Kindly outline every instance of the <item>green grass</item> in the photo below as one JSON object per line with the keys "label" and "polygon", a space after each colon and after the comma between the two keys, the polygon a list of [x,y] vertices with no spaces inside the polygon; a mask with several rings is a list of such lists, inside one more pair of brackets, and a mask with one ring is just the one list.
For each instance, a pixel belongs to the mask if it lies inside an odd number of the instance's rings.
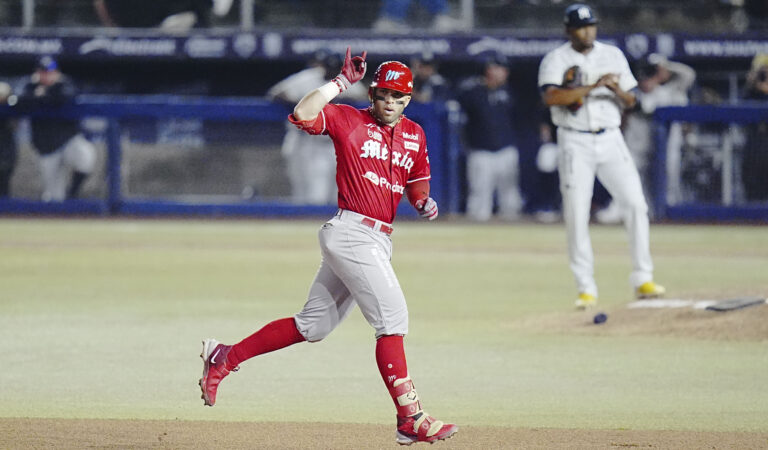
{"label": "green grass", "polygon": [[[321,221],[26,220],[0,219],[0,313],[2,417],[46,417],[391,423],[394,411],[375,366],[373,331],[357,311],[324,342],[296,346],[249,361],[223,383],[216,408],[204,408],[199,398],[200,340],[209,336],[233,344],[273,319],[290,316],[300,309],[320,259],[315,235]],[[393,263],[409,302],[411,325],[406,347],[410,370],[427,410],[460,424],[531,427],[661,429],[731,431],[768,431],[768,392],[764,382],[768,367],[768,338],[757,342],[732,342],[653,336],[610,337],[514,326],[519,322],[570,309],[575,291],[567,264],[563,226],[404,223],[395,226]],[[766,295],[768,287],[768,233],[761,227],[691,226],[653,226],[651,239],[657,276],[675,298],[709,297],[732,292]],[[624,233],[619,227],[592,227],[602,305],[616,308],[630,300],[629,260]]]}

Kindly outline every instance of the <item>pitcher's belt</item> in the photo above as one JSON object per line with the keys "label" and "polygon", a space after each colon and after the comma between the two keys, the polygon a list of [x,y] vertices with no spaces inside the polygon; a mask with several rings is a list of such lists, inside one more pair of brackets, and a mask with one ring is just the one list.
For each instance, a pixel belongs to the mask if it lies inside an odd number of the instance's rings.
{"label": "pitcher's belt", "polygon": [[349,220],[356,223],[359,223],[374,230],[374,231],[381,232],[387,235],[391,235],[393,229],[391,225],[382,221],[348,210],[343,209],[339,209],[335,215],[342,220]]}
{"label": "pitcher's belt", "polygon": [[609,129],[605,128],[602,128],[594,130],[581,130],[568,127],[564,126],[560,127],[566,130],[570,131],[582,133],[598,135],[603,133],[607,131]]}

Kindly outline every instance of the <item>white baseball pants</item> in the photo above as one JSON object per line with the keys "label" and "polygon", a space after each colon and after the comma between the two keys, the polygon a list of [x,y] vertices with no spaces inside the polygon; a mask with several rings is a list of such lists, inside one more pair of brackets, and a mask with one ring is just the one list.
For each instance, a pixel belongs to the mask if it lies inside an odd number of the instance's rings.
{"label": "white baseball pants", "polygon": [[76,134],[60,148],[54,152],[46,155],[40,155],[39,159],[43,188],[42,201],[64,201],[67,188],[73,170],[87,174],[92,173],[95,167],[96,159],[96,150],[92,143],[81,134]]}
{"label": "white baseball pants", "polygon": [[519,186],[519,158],[517,148],[511,146],[495,151],[473,149],[468,152],[467,159],[467,171],[468,193],[466,213],[470,219],[478,221],[488,221],[492,216],[494,201],[494,193],[496,193],[499,207],[499,215],[506,219],[514,219],[518,217],[522,204]]}
{"label": "white baseball pants", "polygon": [[575,278],[579,292],[598,295],[594,274],[594,257],[589,232],[590,211],[595,177],[603,184],[621,209],[623,221],[628,235],[632,265],[630,283],[634,288],[652,279],[653,267],[649,247],[649,228],[648,209],[637,169],[619,129],[612,129],[599,134],[585,133],[558,128],[560,186],[563,202],[563,215],[567,230],[570,266]]}
{"label": "white baseball pants", "polygon": [[329,136],[317,135],[311,135],[289,124],[282,146],[282,152],[285,159],[287,173],[292,189],[291,196],[294,203],[320,205],[336,203],[337,193],[335,176],[336,172],[336,163],[334,145]]}
{"label": "white baseball pants", "polygon": [[375,330],[375,337],[394,334],[405,335],[408,331],[408,312],[405,298],[390,262],[392,249],[391,241],[388,235],[361,224],[365,216],[349,211],[343,210],[324,225],[318,233],[322,256],[322,263],[310,288],[308,299],[301,312],[294,316],[299,332],[310,342],[322,340],[340,324],[357,304],[366,319]]}

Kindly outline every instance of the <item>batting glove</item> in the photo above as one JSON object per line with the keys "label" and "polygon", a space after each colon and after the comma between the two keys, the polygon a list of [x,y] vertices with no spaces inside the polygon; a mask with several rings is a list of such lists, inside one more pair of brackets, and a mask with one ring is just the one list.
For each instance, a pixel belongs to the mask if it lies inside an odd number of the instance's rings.
{"label": "batting glove", "polygon": [[419,200],[414,205],[419,213],[420,217],[424,218],[431,221],[437,218],[438,214],[438,207],[436,202],[430,197],[430,198]]}
{"label": "batting glove", "polygon": [[362,55],[353,57],[351,55],[351,47],[348,47],[346,53],[344,62],[341,69],[341,73],[332,80],[339,88],[342,93],[355,83],[359,81],[364,77],[367,67],[365,59],[367,55],[367,51],[363,51]]}

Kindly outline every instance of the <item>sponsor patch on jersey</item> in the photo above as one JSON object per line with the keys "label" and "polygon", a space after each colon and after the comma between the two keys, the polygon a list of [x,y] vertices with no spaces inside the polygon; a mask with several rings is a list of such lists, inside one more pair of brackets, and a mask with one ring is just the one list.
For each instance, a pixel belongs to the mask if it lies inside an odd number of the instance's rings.
{"label": "sponsor patch on jersey", "polygon": [[379,184],[379,176],[371,171],[369,171],[364,174],[364,178],[368,179],[368,180],[377,185]]}
{"label": "sponsor patch on jersey", "polygon": [[419,138],[419,134],[412,134],[404,132],[403,131],[402,135],[404,139],[418,140]]}
{"label": "sponsor patch on jersey", "polygon": [[393,183],[388,180],[384,177],[378,175],[371,171],[368,171],[362,176],[372,182],[375,185],[391,191],[398,194],[404,194],[404,187],[397,182]]}
{"label": "sponsor patch on jersey", "polygon": [[369,128],[367,131],[367,133],[369,137],[378,141],[381,141],[382,139],[383,138],[381,133],[375,130],[373,130]]}
{"label": "sponsor patch on jersey", "polygon": [[416,142],[408,141],[404,141],[404,148],[407,150],[413,150],[418,152],[419,150],[419,144]]}

